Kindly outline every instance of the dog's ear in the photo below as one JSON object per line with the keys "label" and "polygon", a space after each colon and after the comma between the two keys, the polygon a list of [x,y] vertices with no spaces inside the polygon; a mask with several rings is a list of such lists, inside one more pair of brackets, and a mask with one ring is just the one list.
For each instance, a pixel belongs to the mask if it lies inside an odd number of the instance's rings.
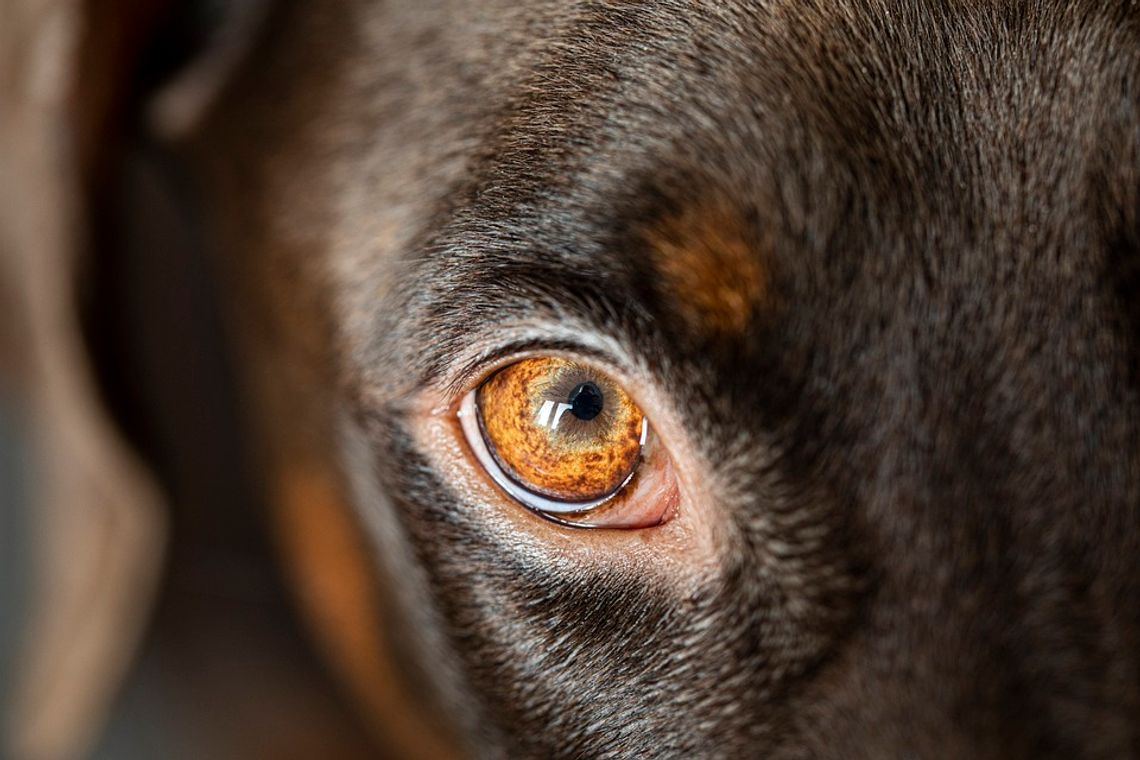
{"label": "dog's ear", "polygon": [[[150,477],[125,444],[102,403],[80,328],[77,272],[84,263],[87,234],[83,208],[84,162],[75,158],[93,149],[115,89],[121,41],[113,39],[111,18],[88,17],[80,3],[13,0],[0,27],[0,78],[6,103],[0,114],[0,143],[5,169],[0,208],[0,264],[3,275],[0,298],[8,332],[4,337],[4,390],[30,464],[27,493],[15,503],[27,528],[25,580],[28,600],[20,654],[3,735],[7,743],[0,754],[21,758],[58,758],[78,755],[92,738],[141,628],[158,572],[163,532],[160,499]],[[96,59],[102,69],[82,78],[96,91],[78,87],[84,58]]]}
{"label": "dog's ear", "polygon": [[[81,755],[96,733],[145,623],[158,578],[164,542],[165,508],[156,480],[123,434],[90,348],[86,308],[103,262],[97,214],[132,120],[141,112],[157,132],[178,133],[202,110],[238,57],[258,18],[256,3],[231,4],[243,11],[188,28],[174,13],[196,12],[195,3],[179,4],[158,0],[10,0],[0,14],[0,159],[4,168],[0,196],[0,417],[5,450],[19,450],[27,465],[23,490],[4,483],[5,522],[23,529],[6,532],[5,547],[30,547],[4,558],[5,594],[21,599],[18,666],[6,695],[0,756],[21,758],[60,758]],[[174,45],[171,29],[205,30]]]}

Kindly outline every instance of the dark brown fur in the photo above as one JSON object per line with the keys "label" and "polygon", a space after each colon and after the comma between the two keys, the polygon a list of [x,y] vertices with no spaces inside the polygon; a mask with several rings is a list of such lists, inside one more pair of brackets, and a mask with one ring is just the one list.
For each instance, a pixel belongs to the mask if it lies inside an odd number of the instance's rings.
{"label": "dark brown fur", "polygon": [[[261,420],[278,468],[303,456],[352,491],[359,528],[371,542],[396,656],[420,691],[407,699],[445,716],[459,746],[484,757],[1122,757],[1140,754],[1140,416],[1136,271],[1140,245],[1140,5],[1093,0],[881,0],[734,2],[359,2],[283,4],[205,126],[188,144],[233,283]],[[483,524],[480,511],[431,466],[412,433],[410,403],[477,339],[492,342],[508,322],[574,320],[629,347],[683,413],[726,517],[715,574],[698,582],[546,563]]]}

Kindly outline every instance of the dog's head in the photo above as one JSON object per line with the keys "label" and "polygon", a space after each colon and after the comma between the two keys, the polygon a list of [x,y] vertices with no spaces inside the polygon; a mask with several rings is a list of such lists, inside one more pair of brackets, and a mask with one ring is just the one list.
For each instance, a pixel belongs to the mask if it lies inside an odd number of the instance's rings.
{"label": "dog's head", "polygon": [[[342,479],[344,500],[374,551],[376,577],[405,625],[395,645],[479,746],[538,756],[747,754],[898,755],[1120,754],[1136,749],[1140,484],[1135,303],[1140,201],[1140,17],[1133,6],[1099,3],[858,3],[678,4],[521,3],[309,6],[277,15],[259,56],[216,110],[197,146],[215,158],[216,207],[256,322],[270,435]],[[647,449],[625,494],[590,511],[619,526],[594,529],[544,519],[507,492],[475,449],[531,445],[491,439],[493,424],[462,425],[462,400],[498,370],[537,358],[511,388],[528,411],[559,383],[591,380],[624,390],[649,422]],[[511,400],[488,391],[467,413],[488,417]],[[506,480],[543,490],[512,466]]]}
{"label": "dog's head", "polygon": [[[1140,403],[1137,372],[1140,233],[1140,6],[1113,2],[554,2],[418,2],[305,3],[276,9],[250,59],[188,144],[220,240],[281,512],[282,534],[342,666],[373,707],[392,700],[368,685],[391,671],[376,656],[381,646],[415,688],[400,698],[452,716],[458,742],[490,756],[1120,756],[1140,749]],[[314,539],[333,525],[367,549],[365,559]],[[573,395],[592,383],[603,399],[600,413]]]}

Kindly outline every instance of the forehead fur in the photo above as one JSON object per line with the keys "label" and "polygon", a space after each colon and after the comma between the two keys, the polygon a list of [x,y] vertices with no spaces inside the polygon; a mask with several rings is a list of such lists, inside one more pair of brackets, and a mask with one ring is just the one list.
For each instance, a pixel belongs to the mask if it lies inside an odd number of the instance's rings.
{"label": "forehead fur", "polygon": [[[856,3],[572,4],[535,8],[548,34],[519,50],[504,79],[494,79],[486,130],[464,176],[447,195],[444,214],[426,226],[413,279],[437,284],[429,330],[448,332],[436,319],[450,313],[469,330],[483,307],[496,319],[543,304],[569,305],[588,296],[587,310],[605,315],[647,312],[668,323],[677,305],[688,323],[702,322],[707,333],[740,330],[761,294],[772,295],[774,270],[818,293],[861,271],[879,270],[882,287],[939,272],[946,299],[950,289],[983,289],[1003,265],[1037,277],[1040,251],[1053,250],[1089,265],[1099,243],[1135,204],[1116,204],[1111,195],[1136,184],[1136,72],[1140,35],[1135,12],[1123,6],[1090,3],[976,2],[950,8],[939,3],[869,1]],[[1105,204],[1121,206],[1114,218],[1101,213]],[[630,229],[650,230],[646,238],[630,240]],[[454,299],[460,288],[480,298]],[[710,207],[708,197],[731,200]]]}

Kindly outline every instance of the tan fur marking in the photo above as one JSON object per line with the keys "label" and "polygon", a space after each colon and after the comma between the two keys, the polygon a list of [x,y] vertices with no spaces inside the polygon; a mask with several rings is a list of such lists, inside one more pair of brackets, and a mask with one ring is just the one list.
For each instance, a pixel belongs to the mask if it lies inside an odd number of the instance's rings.
{"label": "tan fur marking", "polygon": [[395,756],[413,758],[452,758],[452,753],[437,731],[426,725],[405,698],[407,687],[390,659],[391,654],[383,631],[374,568],[363,538],[334,480],[316,469],[299,467],[287,472],[281,485],[278,531],[289,560],[288,569],[293,585],[317,631],[320,642],[334,668],[350,686],[356,699],[363,705],[385,745],[394,748]]}
{"label": "tan fur marking", "polygon": [[681,314],[694,329],[703,333],[738,333],[745,329],[754,311],[764,300],[767,289],[767,274],[738,216],[721,207],[690,206],[650,232],[649,240],[655,251],[658,268],[674,295]]}

